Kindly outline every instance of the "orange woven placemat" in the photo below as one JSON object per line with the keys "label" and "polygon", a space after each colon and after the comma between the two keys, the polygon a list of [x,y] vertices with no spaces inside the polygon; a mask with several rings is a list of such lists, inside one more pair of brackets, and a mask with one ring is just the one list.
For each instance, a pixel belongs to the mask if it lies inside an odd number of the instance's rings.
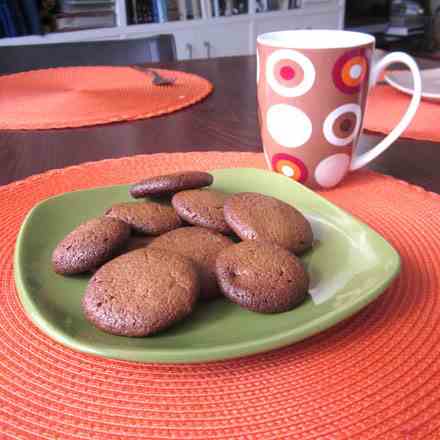
{"label": "orange woven placemat", "polygon": [[0,129],[43,129],[76,127],[147,118],[173,112],[196,103],[207,96],[213,89],[212,83],[199,76],[182,72],[153,68],[165,78],[173,78],[177,81],[171,86],[157,86],[152,84],[152,75],[127,67],[102,67],[79,67],[38,70],[0,77]]}
{"label": "orange woven placemat", "polygon": [[52,341],[31,324],[22,311],[14,285],[12,270],[12,259],[17,232],[26,214],[33,205],[44,198],[67,191],[96,186],[130,182],[145,176],[185,169],[208,169],[243,166],[265,167],[262,154],[230,153],[194,153],[143,156],[98,162],[50,172],[0,188],[0,426],[1,438],[40,439],[298,439],[385,439],[408,440],[440,438],[440,267],[440,197],[386,176],[363,171],[353,174],[339,187],[324,193],[325,197],[356,215],[380,232],[397,248],[402,257],[402,274],[386,293],[354,317],[321,334],[286,348],[257,356],[210,364],[185,365],[141,364],[97,358],[72,351]]}
{"label": "orange woven placemat", "polygon": [[[403,116],[409,105],[411,97],[392,88],[392,87],[384,85],[380,85],[373,88],[368,96],[366,113],[364,123],[364,128],[370,131],[387,134],[396,126]],[[410,139],[432,141],[440,141],[440,132],[438,129],[438,122],[440,119],[440,103],[430,101],[422,100],[418,110],[414,119],[410,125],[405,131],[402,136]]]}

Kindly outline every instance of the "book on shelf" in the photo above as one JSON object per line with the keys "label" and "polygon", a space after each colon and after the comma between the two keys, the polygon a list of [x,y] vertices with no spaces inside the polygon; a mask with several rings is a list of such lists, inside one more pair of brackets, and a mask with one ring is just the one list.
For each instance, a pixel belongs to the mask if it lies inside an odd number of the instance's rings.
{"label": "book on shelf", "polygon": [[424,33],[424,27],[414,27],[414,28],[403,26],[389,26],[385,32],[386,35],[393,36],[406,36],[419,35]]}
{"label": "book on shelf", "polygon": [[168,15],[167,4],[166,0],[152,0],[153,4],[153,14],[154,22],[159,23],[163,23],[168,21]]}
{"label": "book on shelf", "polygon": [[[210,0],[205,1],[201,2],[201,12],[203,17],[212,17],[213,13],[212,6],[212,4]],[[193,3],[193,9],[194,7],[194,1]],[[196,0],[197,2],[198,4],[198,0]]]}
{"label": "book on shelf", "polygon": [[404,15],[406,16],[399,16],[393,15],[390,17],[390,21],[389,25],[393,27],[408,27],[412,28],[419,27],[423,26],[425,22],[425,16],[415,15],[417,16]]}
{"label": "book on shelf", "polygon": [[182,21],[187,20],[188,16],[188,10],[186,2],[186,0],[176,0],[177,7],[178,11],[178,19]]}
{"label": "book on shelf", "polygon": [[28,35],[28,30],[26,26],[26,22],[21,8],[21,4],[16,0],[6,0],[6,4],[9,8],[16,35],[21,36]]}
{"label": "book on shelf", "polygon": [[193,15],[193,19],[198,19],[202,18],[202,10],[201,1],[203,0],[191,0]]}
{"label": "book on shelf", "polygon": [[213,16],[215,17],[219,17],[221,15],[220,12],[220,4],[219,0],[211,0],[212,2],[212,8]]}
{"label": "book on shelf", "polygon": [[68,14],[69,13],[91,13],[110,12],[114,12],[114,6],[106,6],[108,7],[96,8],[86,8],[78,7],[80,8],[74,7],[69,7],[61,9],[60,12]]}
{"label": "book on shelf", "polygon": [[114,12],[115,8],[115,4],[113,0],[108,0],[101,2],[79,2],[75,0],[62,0],[59,4],[59,12],[66,14],[71,14],[81,12]]}
{"label": "book on shelf", "polygon": [[[170,21],[183,21],[192,18],[201,18],[200,0],[126,0],[128,22],[131,24],[154,23],[162,23]],[[209,0],[217,3],[218,6],[219,0]],[[215,7],[214,2],[212,7]]]}
{"label": "book on shelf", "polygon": [[36,0],[0,0],[0,37],[15,37],[36,34],[40,35],[43,34],[43,27],[42,23],[43,15],[43,8],[40,9],[40,3]]}
{"label": "book on shelf", "polygon": [[129,20],[131,24],[138,24],[149,23],[154,22],[153,13],[153,3],[149,0],[127,0],[127,4],[130,13]]}
{"label": "book on shelf", "polygon": [[167,11],[168,21],[176,21],[180,20],[180,13],[178,5],[177,0],[167,0]]}
{"label": "book on shelf", "polygon": [[116,23],[114,12],[80,12],[82,13],[64,14],[58,14],[56,17],[57,30],[60,31],[85,29],[107,27],[113,27]]}
{"label": "book on shelf", "polygon": [[139,21],[137,6],[137,0],[126,0],[126,6],[128,23],[131,24],[137,24]]}
{"label": "book on shelf", "polygon": [[0,22],[4,33],[6,37],[17,37],[17,32],[13,21],[11,12],[8,5],[5,0],[0,0]]}
{"label": "book on shelf", "polygon": [[200,1],[198,0],[187,0],[186,3],[187,13],[187,17],[189,18],[196,19],[201,18],[201,12]]}
{"label": "book on shelf", "polygon": [[40,16],[39,6],[37,0],[19,0],[18,2],[20,6],[24,20],[27,31],[28,29],[28,34],[36,34],[40,35],[43,34],[43,29]]}
{"label": "book on shelf", "polygon": [[60,12],[65,13],[88,12],[110,12],[114,11],[115,7],[114,0],[96,1],[89,1],[83,2],[76,0],[61,0],[59,3]]}

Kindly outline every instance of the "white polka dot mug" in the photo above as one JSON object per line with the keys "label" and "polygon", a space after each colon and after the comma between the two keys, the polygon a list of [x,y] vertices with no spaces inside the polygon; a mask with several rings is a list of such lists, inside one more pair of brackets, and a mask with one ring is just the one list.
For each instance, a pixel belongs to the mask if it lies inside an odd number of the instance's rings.
{"label": "white polka dot mug", "polygon": [[[421,77],[416,63],[408,54],[396,52],[387,55],[376,64],[372,65],[375,40],[373,36],[356,32],[329,30],[299,30],[267,33],[257,37],[257,82],[260,128],[266,159],[270,168],[312,188],[329,188],[338,184],[348,172],[364,166],[383,152],[397,139],[408,126],[416,113],[421,97]],[[381,72],[388,66],[397,62],[405,64],[412,72],[414,83],[414,93],[407,111],[397,126],[377,145],[367,152],[360,155],[355,154],[362,126],[369,88],[376,83]]]}

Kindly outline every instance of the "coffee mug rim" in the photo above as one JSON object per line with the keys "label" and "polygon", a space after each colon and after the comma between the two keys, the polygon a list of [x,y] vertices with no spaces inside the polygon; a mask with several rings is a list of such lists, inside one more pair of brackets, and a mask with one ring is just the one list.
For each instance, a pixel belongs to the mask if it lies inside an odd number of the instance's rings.
{"label": "coffee mug rim", "polygon": [[300,30],[286,30],[264,33],[257,36],[257,43],[264,46],[295,49],[345,49],[370,45],[375,43],[375,37],[369,34],[353,31],[328,29],[311,29],[307,30],[304,29]]}

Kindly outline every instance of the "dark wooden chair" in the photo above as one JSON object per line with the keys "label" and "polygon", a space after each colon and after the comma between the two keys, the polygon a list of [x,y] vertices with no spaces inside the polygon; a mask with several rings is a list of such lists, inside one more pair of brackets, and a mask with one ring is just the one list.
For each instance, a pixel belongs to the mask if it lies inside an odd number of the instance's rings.
{"label": "dark wooden chair", "polygon": [[173,35],[164,34],[151,37],[132,39],[76,42],[0,47],[0,74],[6,74],[45,68],[75,66],[106,65],[130,65],[154,62],[167,62],[176,60],[176,47]]}

